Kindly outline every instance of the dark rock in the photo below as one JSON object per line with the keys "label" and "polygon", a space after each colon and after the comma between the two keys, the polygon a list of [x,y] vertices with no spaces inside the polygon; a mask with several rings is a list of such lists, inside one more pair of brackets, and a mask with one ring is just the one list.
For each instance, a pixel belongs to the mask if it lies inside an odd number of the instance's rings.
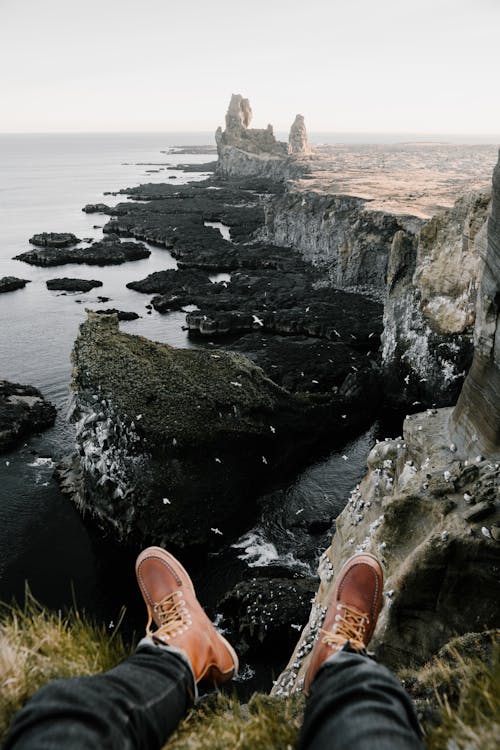
{"label": "dark rock", "polygon": [[29,242],[34,245],[45,247],[61,248],[76,244],[81,241],[72,233],[45,233],[36,234],[30,238]]}
{"label": "dark rock", "polygon": [[103,310],[98,310],[94,311],[98,314],[107,315],[117,314],[118,320],[122,321],[135,320],[141,317],[136,312],[130,311],[123,311],[113,308],[109,309]]}
{"label": "dark rock", "polygon": [[13,291],[24,288],[27,283],[31,283],[30,280],[21,279],[15,277],[9,276],[7,277],[0,278],[0,293],[3,293]]}
{"label": "dark rock", "polygon": [[310,608],[310,603],[317,587],[317,579],[309,578],[254,578],[237,584],[220,602],[217,610],[224,615],[224,620],[235,635],[237,651],[243,654],[250,649],[261,654],[265,652],[273,654],[273,661],[285,658],[296,640],[297,630],[307,619]]}
{"label": "dark rock", "polygon": [[105,296],[98,296],[97,298],[98,302],[102,303],[106,303],[106,302],[110,301],[110,298]]}
{"label": "dark rock", "polygon": [[239,535],[256,513],[256,499],[266,487],[309,459],[312,451],[336,435],[335,426],[341,424],[339,405],[319,404],[303,395],[295,397],[266,378],[262,371],[242,355],[214,350],[178,349],[119,332],[117,318],[89,313],[89,320],[83,324],[73,352],[77,437],[81,480],[78,485],[63,472],[79,507],[88,509],[121,539],[181,546],[214,545],[221,540],[210,530],[215,526],[223,531],[225,541]]}
{"label": "dark rock", "polygon": [[46,285],[49,290],[62,290],[70,292],[87,292],[96,287],[99,287],[103,285],[101,281],[95,280],[89,280],[70,278],[57,278],[46,281]]}
{"label": "dark rock", "polygon": [[44,399],[40,391],[34,387],[12,383],[0,379],[0,453],[10,450],[16,443],[20,439],[47,428],[53,425],[56,417],[56,410],[54,406]]}
{"label": "dark rock", "polygon": [[88,204],[83,207],[82,211],[89,214],[92,213],[108,213],[110,209],[108,205],[103,203],[99,203],[95,204]]}
{"label": "dark rock", "polygon": [[50,247],[40,250],[32,250],[19,255],[14,258],[36,266],[50,267],[72,263],[94,265],[112,265],[147,258],[151,253],[143,244],[134,242],[121,242],[118,237],[111,237],[99,242],[94,242],[91,246],[68,249]]}

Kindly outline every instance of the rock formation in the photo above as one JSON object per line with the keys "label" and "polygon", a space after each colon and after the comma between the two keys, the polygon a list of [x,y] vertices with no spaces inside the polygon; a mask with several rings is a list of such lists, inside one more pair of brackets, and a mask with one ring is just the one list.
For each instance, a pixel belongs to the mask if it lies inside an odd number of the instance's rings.
{"label": "rock formation", "polygon": [[17,290],[25,287],[27,283],[30,283],[30,280],[22,279],[11,276],[0,278],[0,293],[5,293]]}
{"label": "rock formation", "polygon": [[297,114],[295,119],[291,127],[289,135],[288,150],[290,154],[299,155],[305,155],[309,154],[311,150],[309,146],[306,127],[303,115]]}
{"label": "rock formation", "polygon": [[452,417],[453,433],[457,442],[464,451],[470,453],[482,453],[487,456],[500,457],[500,198],[500,159],[494,171],[493,182],[493,195],[491,215],[488,222],[487,243],[480,243],[481,259],[481,279],[478,297],[476,322],[474,336],[475,349],[473,362]]}
{"label": "rock formation", "polygon": [[53,425],[56,417],[56,410],[54,406],[44,399],[40,391],[32,386],[22,385],[0,380],[0,453],[10,450],[19,440]]}
{"label": "rock formation", "polygon": [[388,399],[400,405],[418,404],[443,406],[455,403],[472,358],[473,349],[472,332],[474,323],[480,250],[485,245],[487,216],[491,198],[491,190],[468,193],[458,199],[452,208],[433,217],[415,234],[402,231],[396,233],[392,244],[387,275],[387,293],[384,312],[384,327],[382,356]]}
{"label": "rock formation", "polygon": [[[492,213],[488,223],[488,240],[478,298],[474,362],[455,408],[431,409],[406,419],[402,437],[377,443],[368,457],[368,471],[362,482],[353,491],[347,506],[337,520],[336,531],[330,547],[321,558],[319,569],[321,583],[307,624],[288,666],[276,684],[275,693],[288,693],[300,688],[308,661],[307,657],[317,636],[332,589],[334,576],[346,559],[359,550],[372,552],[382,559],[385,570],[385,603],[372,644],[377,656],[391,667],[412,666],[425,661],[454,636],[500,626],[500,500],[499,496],[500,464],[496,460],[500,453],[500,361],[498,337],[498,300],[500,285],[500,168],[498,164],[495,171]],[[414,249],[400,237],[399,255],[410,255]]]}
{"label": "rock formation", "polygon": [[151,253],[141,242],[122,242],[117,235],[109,234],[101,241],[95,242],[87,247],[70,248],[63,246],[48,246],[41,249],[34,249],[23,253],[13,258],[35,266],[50,267],[71,263],[103,266],[121,264],[125,262],[143,259],[149,257]]}
{"label": "rock formation", "polygon": [[[139,337],[120,333],[116,316],[91,313],[82,326],[73,351],[76,436],[78,456],[61,470],[62,484],[83,510],[91,512],[102,525],[124,540],[183,546],[215,545],[220,539],[217,529],[227,538],[240,533],[254,512],[253,504],[263,487],[307,458],[309,446],[323,442],[330,427],[326,419],[323,429],[313,399],[295,396],[271,382],[257,366],[242,355],[218,350],[177,349]],[[318,432],[305,428],[319,421]]]}
{"label": "rock formation", "polygon": [[72,233],[51,233],[43,232],[32,236],[29,241],[32,244],[39,246],[60,248],[79,243],[81,240]]}
{"label": "rock formation", "polygon": [[102,286],[102,282],[98,280],[89,280],[74,278],[69,278],[65,277],[63,278],[59,278],[47,280],[46,285],[48,290],[53,290],[71,292],[87,292],[94,288]]}
{"label": "rock formation", "polygon": [[269,179],[282,180],[299,173],[303,170],[297,165],[295,160],[288,157],[288,147],[286,143],[276,140],[273,132],[273,128],[270,124],[264,129],[253,129],[249,127],[252,117],[252,112],[249,101],[238,94],[232,94],[226,117],[226,126],[224,132],[219,126],[215,135],[218,154],[217,173],[223,177],[261,176]]}

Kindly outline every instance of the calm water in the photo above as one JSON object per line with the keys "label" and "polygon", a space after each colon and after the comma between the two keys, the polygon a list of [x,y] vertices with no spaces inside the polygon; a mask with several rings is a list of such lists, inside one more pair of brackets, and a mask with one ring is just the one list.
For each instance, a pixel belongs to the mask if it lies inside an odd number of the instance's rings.
{"label": "calm water", "polygon": [[[127,290],[125,284],[158,270],[177,266],[168,251],[151,247],[152,255],[148,260],[101,268],[73,265],[43,270],[11,259],[15,255],[29,248],[28,238],[38,231],[71,231],[81,238],[102,236],[101,230],[93,226],[105,224],[107,217],[82,213],[85,203],[102,201],[113,204],[121,200],[102,193],[145,182],[163,181],[175,174],[179,184],[197,176],[176,171],[145,172],[159,167],[137,166],[136,162],[207,162],[214,156],[162,154],[169,146],[209,142],[210,135],[163,137],[159,135],[82,135],[0,136],[0,276],[13,275],[32,280],[26,289],[0,296],[0,377],[37,386],[59,408],[56,426],[13,453],[0,457],[0,600],[22,595],[26,578],[36,596],[55,608],[71,600],[73,586],[78,601],[97,612],[110,609],[105,579],[110,571],[102,569],[102,544],[89,533],[70,503],[62,498],[52,479],[53,464],[33,454],[57,460],[71,449],[72,432],[65,419],[70,373],[70,351],[86,308],[98,308],[97,294],[112,298],[107,305],[140,313],[141,319],[122,324],[122,329],[180,346],[190,346],[181,327],[185,317],[181,312],[167,316],[147,315],[148,297]],[[104,286],[86,295],[64,295],[46,290],[45,281],[58,275],[100,279]]]}
{"label": "calm water", "polygon": [[[0,377],[37,386],[59,409],[55,427],[0,458],[0,599],[22,598],[26,580],[38,599],[55,609],[75,600],[101,619],[112,620],[123,603],[129,607],[128,628],[142,627],[142,611],[133,576],[132,557],[87,527],[69,501],[63,498],[52,478],[54,464],[72,448],[72,429],[65,420],[70,374],[70,351],[86,308],[99,308],[98,294],[112,298],[104,305],[139,312],[141,319],[121,324],[121,329],[180,346],[191,346],[182,328],[184,313],[146,315],[149,297],[127,290],[125,284],[158,270],[177,266],[168,251],[150,246],[150,259],[105,268],[71,265],[43,270],[12,260],[13,256],[29,248],[28,237],[40,231],[71,231],[81,238],[101,236],[106,216],[83,214],[82,205],[103,201],[111,205],[120,199],[102,193],[145,182],[162,182],[175,173],[178,184],[203,176],[169,171],[145,172],[159,167],[138,165],[137,162],[200,163],[212,160],[214,156],[162,154],[169,146],[210,143],[210,134],[122,135],[0,136],[0,276],[13,275],[32,280],[25,289],[0,296]],[[325,515],[325,506],[332,517],[342,509],[350,490],[364,472],[366,455],[376,435],[372,429],[341,451],[350,457],[347,466],[338,453],[322,457],[278,497],[275,512],[271,504],[256,527],[240,540],[239,546],[212,556],[211,569],[218,572],[219,590],[196,577],[208,604],[228,586],[247,575],[253,576],[259,566],[279,564],[309,573],[320,539],[309,538],[300,524],[290,529],[283,514],[284,504],[295,512],[307,506],[309,514]],[[45,281],[56,276],[70,276],[101,279],[104,286],[86,295],[64,295],[46,290]]]}

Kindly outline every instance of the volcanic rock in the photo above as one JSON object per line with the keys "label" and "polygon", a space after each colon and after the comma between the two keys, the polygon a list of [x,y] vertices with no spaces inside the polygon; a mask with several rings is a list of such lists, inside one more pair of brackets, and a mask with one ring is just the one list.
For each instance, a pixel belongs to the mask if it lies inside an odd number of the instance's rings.
{"label": "volcanic rock", "polygon": [[117,236],[105,237],[102,242],[95,242],[87,247],[69,248],[50,247],[28,251],[15,257],[15,259],[23,261],[32,265],[47,267],[57,266],[72,263],[104,266],[109,265],[121,264],[125,262],[143,259],[149,257],[151,253],[142,243],[132,242],[121,242]]}
{"label": "volcanic rock", "polygon": [[49,290],[61,290],[71,292],[87,292],[96,287],[99,287],[103,285],[101,281],[97,280],[89,280],[70,278],[57,278],[46,281],[46,285]]}
{"label": "volcanic rock", "polygon": [[22,385],[0,380],[0,453],[10,450],[19,440],[53,425],[56,417],[56,408],[44,399],[40,391],[32,386]]}
{"label": "volcanic rock", "polygon": [[119,321],[127,321],[139,319],[140,317],[136,312],[130,311],[126,311],[118,310],[114,308],[99,310],[94,311],[98,314],[105,315],[116,315]]}
{"label": "volcanic rock", "polygon": [[110,211],[110,207],[103,203],[98,203],[96,204],[88,204],[83,207],[82,211],[86,213],[107,213]]}
{"label": "volcanic rock", "polygon": [[308,457],[309,451],[330,436],[338,408],[317,406],[304,396],[297,398],[270,381],[257,366],[239,354],[213,350],[178,349],[119,332],[117,317],[92,313],[82,326],[73,351],[76,434],[78,457],[75,479],[75,463],[61,471],[62,482],[81,508],[92,512],[101,524],[123,539],[179,546],[213,545],[219,540],[210,529],[219,528],[226,539],[240,533],[255,511],[255,499],[264,487]]}
{"label": "volcanic rock", "polygon": [[10,276],[6,277],[0,278],[0,293],[8,292],[24,288],[27,283],[30,283],[30,280],[21,279],[15,277]]}
{"label": "volcanic rock", "polygon": [[50,247],[59,248],[66,247],[70,245],[76,244],[81,241],[72,233],[49,233],[46,232],[42,233],[36,234],[30,238],[29,242],[34,245],[45,247]]}
{"label": "volcanic rock", "polygon": [[317,587],[317,579],[309,578],[266,578],[260,577],[239,583],[222,598],[217,609],[224,615],[225,621],[236,639],[236,646],[239,653],[243,654],[250,649],[255,650],[259,655],[272,653],[273,661],[285,658],[296,637],[296,628],[304,622],[308,615],[311,599]]}

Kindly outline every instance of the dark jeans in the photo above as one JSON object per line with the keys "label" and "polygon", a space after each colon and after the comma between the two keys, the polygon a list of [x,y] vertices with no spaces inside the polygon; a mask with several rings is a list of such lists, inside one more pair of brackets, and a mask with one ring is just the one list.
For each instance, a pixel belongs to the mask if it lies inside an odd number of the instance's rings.
{"label": "dark jeans", "polygon": [[423,750],[420,728],[411,699],[391,672],[368,657],[347,648],[323,663],[312,684],[298,746],[300,750],[382,750]]}
{"label": "dark jeans", "polygon": [[[194,680],[189,664],[174,650],[142,643],[135,654],[111,671],[101,675],[54,681],[40,690],[15,717],[4,750],[101,750],[123,750],[130,749],[159,750],[192,704],[195,696]],[[314,681],[306,709],[299,747],[314,750],[411,750],[423,748],[419,736],[419,728],[410,699],[391,673],[365,656],[345,650],[323,665]]]}

